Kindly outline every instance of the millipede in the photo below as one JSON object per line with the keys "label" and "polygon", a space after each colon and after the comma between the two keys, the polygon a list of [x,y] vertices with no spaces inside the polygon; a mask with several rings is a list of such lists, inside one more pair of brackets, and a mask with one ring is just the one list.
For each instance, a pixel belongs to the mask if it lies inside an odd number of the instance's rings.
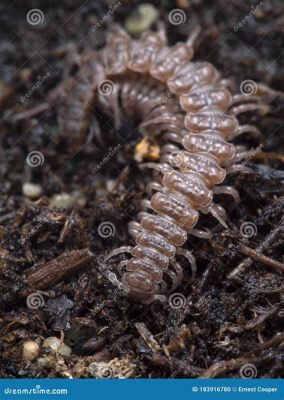
{"label": "millipede", "polygon": [[82,142],[92,114],[92,107],[98,106],[111,116],[115,115],[115,121],[119,126],[121,114],[139,120],[139,128],[148,138],[158,138],[162,144],[159,162],[148,162],[141,165],[156,170],[159,179],[149,184],[148,191],[153,194],[151,198],[143,200],[137,220],[129,223],[129,233],[136,242],[134,247],[126,246],[113,250],[106,258],[106,262],[114,256],[127,251],[132,257],[119,263],[120,278],[113,282],[126,291],[128,296],[141,303],[148,304],[156,300],[164,300],[166,295],[181,284],[183,277],[183,269],[175,257],[180,254],[189,260],[193,275],[196,270],[195,259],[191,251],[183,247],[190,234],[202,238],[210,238],[210,233],[195,228],[201,213],[210,214],[226,227],[226,212],[222,206],[214,202],[214,194],[226,193],[238,201],[239,194],[233,187],[221,185],[227,174],[234,170],[234,166],[249,154],[243,146],[234,145],[230,141],[242,133],[258,133],[257,128],[252,125],[239,125],[237,115],[263,108],[258,96],[242,94],[232,95],[228,80],[222,78],[214,66],[206,61],[192,61],[194,53],[194,44],[198,35],[198,30],[194,30],[186,42],[180,42],[172,46],[168,46],[165,30],[161,26],[155,31],[145,31],[139,39],[134,39],[118,25],[108,34],[106,46],[102,50],[83,52],[80,58],[79,73],[64,84],[65,98],[58,106],[59,126],[71,146]]}

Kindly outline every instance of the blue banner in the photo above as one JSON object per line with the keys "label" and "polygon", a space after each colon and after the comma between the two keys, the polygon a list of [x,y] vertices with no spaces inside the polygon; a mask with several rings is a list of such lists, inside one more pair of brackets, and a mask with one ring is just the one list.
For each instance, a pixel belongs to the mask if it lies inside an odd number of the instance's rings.
{"label": "blue banner", "polygon": [[268,398],[272,400],[284,400],[284,380],[270,379],[186,379],[163,380],[161,379],[154,380],[148,379],[133,380],[129,379],[122,380],[104,379],[97,380],[93,379],[25,379],[2,379],[0,382],[0,400],[53,400],[57,399],[68,400],[144,400],[157,400],[202,399],[219,400],[252,399],[263,400]]}

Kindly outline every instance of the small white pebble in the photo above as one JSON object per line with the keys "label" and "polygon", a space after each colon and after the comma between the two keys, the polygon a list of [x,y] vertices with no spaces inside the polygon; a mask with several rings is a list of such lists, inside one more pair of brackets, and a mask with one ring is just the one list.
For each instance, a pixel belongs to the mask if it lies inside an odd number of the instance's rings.
{"label": "small white pebble", "polygon": [[49,369],[53,369],[56,368],[57,361],[55,355],[46,355],[43,357],[38,358],[37,363],[40,367]]}
{"label": "small white pebble", "polygon": [[58,194],[53,195],[50,200],[50,204],[49,204],[51,208],[67,208],[72,207],[75,205],[83,206],[86,204],[86,200],[79,191],[75,191],[74,193],[68,194],[63,192]]}
{"label": "small white pebble", "polygon": [[55,337],[50,337],[46,339],[43,344],[43,347],[48,348],[49,348],[54,351],[57,352],[63,356],[68,356],[71,354],[72,350],[71,348],[63,343],[61,343],[61,341],[59,338]]}
{"label": "small white pebble", "polygon": [[43,191],[41,185],[30,183],[24,183],[22,187],[22,192],[24,196],[31,198],[36,198],[41,196]]}
{"label": "small white pebble", "polygon": [[116,180],[108,180],[106,183],[106,188],[108,192],[110,192],[114,190],[116,183],[117,185]]}
{"label": "small white pebble", "polygon": [[149,3],[144,3],[139,5],[135,11],[127,17],[125,25],[128,32],[136,35],[140,34],[150,28],[153,23],[157,20],[159,14],[157,9],[153,5]]}
{"label": "small white pebble", "polygon": [[73,200],[71,196],[69,194],[65,193],[59,193],[61,194],[56,194],[51,197],[50,202],[50,207],[53,208],[67,208],[73,205]]}
{"label": "small white pebble", "polygon": [[36,342],[32,341],[28,341],[23,344],[23,351],[22,356],[24,360],[29,361],[33,361],[38,358],[39,352],[39,346]]}

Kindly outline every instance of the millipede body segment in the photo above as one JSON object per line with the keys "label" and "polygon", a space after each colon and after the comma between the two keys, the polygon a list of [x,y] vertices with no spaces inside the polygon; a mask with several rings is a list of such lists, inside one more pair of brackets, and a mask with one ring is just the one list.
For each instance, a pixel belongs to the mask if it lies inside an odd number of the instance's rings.
{"label": "millipede body segment", "polygon": [[[232,168],[233,164],[246,156],[247,152],[228,141],[243,132],[256,131],[251,125],[239,126],[236,115],[241,112],[262,107],[255,96],[248,97],[244,95],[232,96],[214,66],[208,62],[192,62],[194,35],[185,43],[178,43],[172,47],[168,47],[163,30],[145,32],[139,40],[133,40],[122,28],[117,28],[116,32],[109,34],[106,47],[92,57],[82,57],[81,71],[77,80],[71,80],[68,99],[64,104],[64,115],[61,122],[62,129],[74,138],[81,135],[85,128],[90,114],[90,105],[100,106],[107,114],[114,115],[118,125],[122,113],[130,118],[139,118],[141,131],[147,136],[160,138],[162,145],[160,162],[144,164],[160,172],[160,180],[151,184],[149,190],[154,191],[152,198],[142,201],[142,209],[138,216],[139,222],[129,222],[129,232],[136,242],[136,246],[114,250],[107,259],[123,251],[130,251],[133,257],[120,263],[121,277],[118,284],[128,291],[129,296],[143,303],[148,303],[160,298],[169,290],[166,275],[170,277],[172,290],[180,284],[183,275],[181,267],[175,258],[177,254],[185,256],[191,262],[193,273],[195,269],[195,261],[190,251],[182,248],[190,233],[200,237],[208,237],[208,233],[195,229],[200,213],[210,213],[226,226],[225,220],[225,210],[213,201],[214,193],[224,193],[233,195],[235,199],[239,196],[233,188],[219,185],[224,181],[227,171]],[[80,101],[82,106],[79,114],[74,103]]]}

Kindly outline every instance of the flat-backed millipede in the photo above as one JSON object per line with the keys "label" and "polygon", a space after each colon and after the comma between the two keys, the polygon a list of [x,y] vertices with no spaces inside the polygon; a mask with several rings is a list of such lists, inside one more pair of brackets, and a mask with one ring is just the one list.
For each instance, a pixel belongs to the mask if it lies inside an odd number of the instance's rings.
{"label": "flat-backed millipede", "polygon": [[[208,233],[194,228],[199,218],[199,213],[210,213],[225,226],[225,210],[212,200],[215,193],[227,193],[238,199],[238,193],[232,187],[219,186],[224,180],[228,171],[232,170],[235,163],[248,155],[242,146],[236,146],[228,141],[244,132],[257,132],[256,127],[249,125],[239,126],[237,115],[244,112],[263,108],[256,96],[237,95],[232,96],[227,87],[228,81],[220,79],[220,75],[210,62],[192,62],[196,32],[184,43],[178,43],[171,47],[167,46],[165,31],[160,27],[157,32],[147,31],[137,40],[132,39],[123,29],[117,27],[108,37],[106,47],[98,52],[87,52],[81,56],[81,64],[78,75],[68,81],[65,87],[66,99],[59,107],[59,121],[62,131],[68,135],[70,146],[82,138],[88,125],[92,106],[98,106],[110,115],[114,115],[119,125],[120,113],[140,120],[140,130],[149,137],[160,137],[164,142],[159,163],[152,162],[145,165],[162,173],[160,182],[153,182],[149,188],[155,192],[151,199],[142,201],[142,211],[138,216],[139,222],[129,222],[129,232],[136,242],[136,247],[123,247],[110,252],[106,260],[122,252],[131,252],[132,258],[121,262],[119,266],[122,276],[116,283],[127,291],[129,296],[145,304],[164,298],[164,294],[176,288],[181,282],[183,275],[182,268],[175,258],[177,254],[186,256],[195,272],[195,260],[190,251],[182,248],[190,233],[199,237],[208,237]],[[171,278],[171,288],[167,287],[165,275]]]}

